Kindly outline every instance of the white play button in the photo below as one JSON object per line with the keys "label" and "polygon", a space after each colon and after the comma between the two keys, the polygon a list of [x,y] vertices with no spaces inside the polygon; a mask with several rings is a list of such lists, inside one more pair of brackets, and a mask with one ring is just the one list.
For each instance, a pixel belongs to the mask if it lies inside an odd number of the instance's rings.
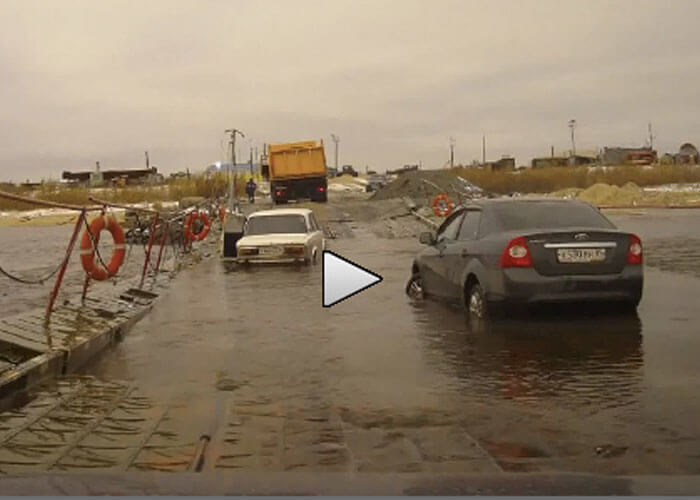
{"label": "white play button", "polygon": [[345,299],[354,295],[382,281],[382,277],[375,273],[330,251],[323,250],[323,307],[330,307]]}

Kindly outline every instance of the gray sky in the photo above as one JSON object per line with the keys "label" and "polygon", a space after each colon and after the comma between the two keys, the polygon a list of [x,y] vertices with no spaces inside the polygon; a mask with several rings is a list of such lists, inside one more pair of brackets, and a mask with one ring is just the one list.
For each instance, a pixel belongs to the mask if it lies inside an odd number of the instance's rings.
{"label": "gray sky", "polygon": [[[682,142],[700,143],[700,58],[700,1],[596,1],[592,0],[482,1],[334,1],[93,1],[1,1],[0,10],[0,180],[59,178],[62,170],[90,169],[98,159],[104,169],[141,167],[145,149],[162,172],[201,168],[223,157],[224,129],[235,125],[257,143],[324,138],[329,165],[334,155],[330,132],[340,135],[340,162],[382,170],[420,161],[428,168],[442,167],[448,158],[449,136],[456,138],[456,161],[466,163],[481,156],[481,133],[486,132],[489,159],[513,154],[519,164],[528,163],[531,157],[569,148],[568,119],[577,119],[577,150],[611,145],[642,145],[652,121],[659,151],[676,150]],[[243,141],[239,154],[249,147]]]}

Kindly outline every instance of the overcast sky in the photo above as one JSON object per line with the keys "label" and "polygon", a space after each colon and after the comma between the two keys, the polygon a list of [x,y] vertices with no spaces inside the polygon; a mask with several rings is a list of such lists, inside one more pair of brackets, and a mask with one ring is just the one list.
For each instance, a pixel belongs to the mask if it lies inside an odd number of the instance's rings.
{"label": "overcast sky", "polygon": [[[142,167],[147,149],[152,163],[165,173],[189,168],[196,171],[224,157],[224,128],[239,127],[259,146],[266,142],[324,138],[329,165],[333,163],[332,132],[340,136],[340,162],[383,170],[421,161],[427,169],[442,167],[449,157],[449,136],[456,139],[455,160],[466,163],[481,157],[481,135],[486,133],[488,160],[511,154],[523,165],[533,156],[549,154],[551,144],[560,152],[570,148],[568,120],[577,119],[577,150],[593,149],[607,145],[641,146],[647,136],[647,122],[652,122],[659,151],[676,151],[682,142],[700,142],[700,1],[544,1],[409,1],[295,1],[105,1],[0,1],[0,180],[59,178],[62,170],[90,169],[98,159],[104,169]],[[238,155],[246,154],[250,144],[241,141]]]}

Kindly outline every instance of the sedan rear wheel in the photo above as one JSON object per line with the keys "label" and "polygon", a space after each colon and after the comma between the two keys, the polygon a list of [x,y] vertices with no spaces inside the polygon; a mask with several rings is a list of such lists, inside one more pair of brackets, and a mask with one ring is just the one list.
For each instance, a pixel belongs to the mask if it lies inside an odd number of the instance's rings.
{"label": "sedan rear wheel", "polygon": [[470,289],[467,299],[467,306],[470,318],[477,320],[481,320],[486,318],[488,311],[487,303],[483,289],[477,282]]}
{"label": "sedan rear wheel", "polygon": [[417,273],[412,275],[408,282],[406,286],[406,292],[409,297],[413,300],[422,300],[424,297],[424,291],[422,278],[419,273]]}

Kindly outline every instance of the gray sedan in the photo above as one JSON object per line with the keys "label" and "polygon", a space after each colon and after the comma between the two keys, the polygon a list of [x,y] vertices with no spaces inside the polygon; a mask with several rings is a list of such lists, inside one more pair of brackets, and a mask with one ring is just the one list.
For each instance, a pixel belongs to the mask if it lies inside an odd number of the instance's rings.
{"label": "gray sedan", "polygon": [[636,308],[641,299],[643,283],[642,248],[640,239],[636,235],[620,231],[596,208],[586,203],[571,200],[533,199],[486,199],[456,211],[447,218],[435,234],[431,232],[421,234],[420,241],[428,246],[415,257],[406,291],[413,299],[429,296],[465,305],[472,317],[481,318],[487,315],[489,309],[499,306],[565,302],[618,302],[624,309]]}

